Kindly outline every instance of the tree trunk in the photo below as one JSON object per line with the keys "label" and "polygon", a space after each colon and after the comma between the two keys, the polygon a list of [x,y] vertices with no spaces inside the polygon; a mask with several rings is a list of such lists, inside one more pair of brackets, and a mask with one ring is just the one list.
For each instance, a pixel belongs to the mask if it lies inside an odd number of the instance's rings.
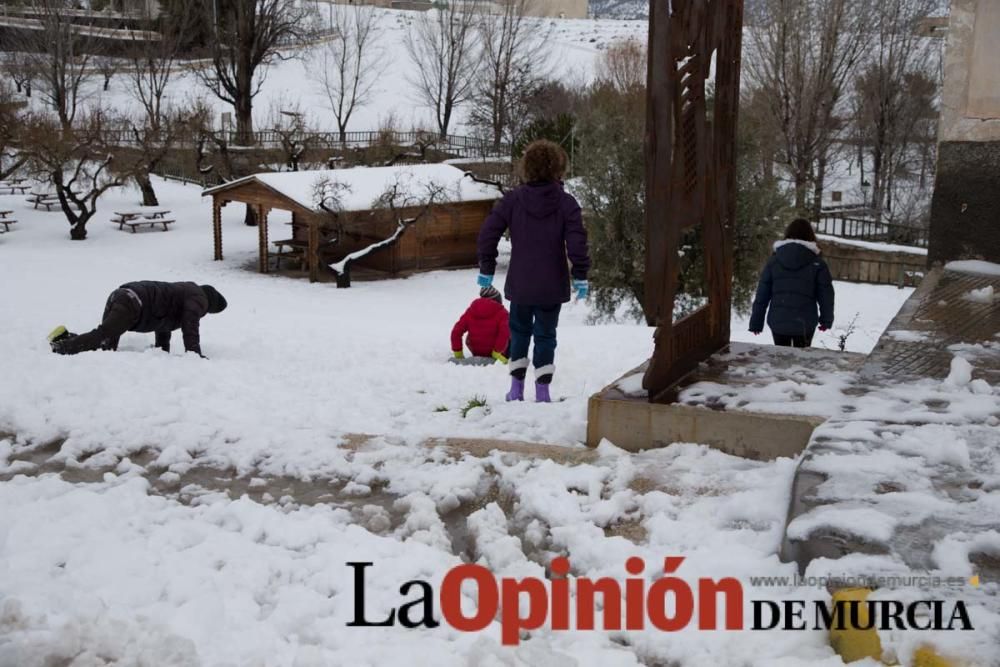
{"label": "tree trunk", "polygon": [[243,146],[248,146],[253,144],[252,102],[248,92],[245,97],[239,98],[235,106],[236,124],[236,143]]}
{"label": "tree trunk", "polygon": [[822,200],[825,187],[825,176],[827,165],[827,159],[825,152],[819,158],[817,162],[817,172],[814,185],[813,213],[814,219],[818,221],[822,211]]}
{"label": "tree trunk", "polygon": [[88,218],[80,218],[76,223],[71,226],[70,233],[71,240],[85,240],[87,235],[86,224]]}
{"label": "tree trunk", "polygon": [[246,226],[257,226],[258,222],[256,213],[255,209],[253,205],[248,204],[246,207],[245,219],[244,221]]}
{"label": "tree trunk", "polygon": [[344,266],[344,272],[336,274],[336,284],[337,288],[347,288],[351,287],[350,263]]}
{"label": "tree trunk", "polygon": [[159,206],[159,202],[148,173],[137,173],[135,179],[142,195],[142,206]]}
{"label": "tree trunk", "polygon": [[799,211],[804,211],[806,207],[806,192],[808,179],[805,171],[801,169],[797,169],[794,178],[795,202],[795,208]]}

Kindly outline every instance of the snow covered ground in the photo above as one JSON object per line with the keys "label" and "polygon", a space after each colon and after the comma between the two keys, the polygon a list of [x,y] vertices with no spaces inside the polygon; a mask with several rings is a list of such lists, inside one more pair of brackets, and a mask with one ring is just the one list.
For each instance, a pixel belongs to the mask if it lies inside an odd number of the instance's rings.
{"label": "snow covered ground", "polygon": [[[537,632],[517,649],[499,647],[497,623],[483,633],[348,628],[352,586],[347,560],[372,560],[385,576],[372,579],[371,606],[395,604],[398,584],[418,576],[435,582],[462,557],[478,558],[501,575],[539,574],[550,556],[570,552],[575,573],[621,577],[625,557],[642,554],[651,563],[671,552],[688,556],[684,577],[792,574],[776,557],[794,461],[755,464],[689,443],[631,458],[608,446],[596,460],[576,465],[493,455],[452,457],[417,444],[430,437],[487,437],[579,447],[585,431],[586,398],[649,355],[651,330],[631,323],[589,325],[587,304],[570,304],[561,323],[554,405],[504,404],[505,368],[447,365],[449,327],[476,292],[474,270],[437,272],[401,280],[360,283],[349,289],[253,273],[257,232],[244,226],[237,206],[224,209],[225,262],[211,261],[210,206],[195,187],[157,181],[163,204],[178,221],[170,232],[127,233],[108,222],[112,211],[137,203],[134,189],[106,194],[86,242],[70,242],[62,215],[31,210],[22,197],[0,197],[21,222],[0,238],[3,371],[0,387],[0,473],[25,473],[0,486],[0,665],[33,665],[75,658],[74,666],[96,664],[99,656],[124,664],[285,665],[387,664],[390,660],[432,665],[632,664],[676,660],[685,665],[739,665],[749,654],[765,665],[838,665],[821,632],[771,633],[568,633]],[[126,334],[119,352],[60,357],[50,353],[44,335],[58,323],[79,331],[97,323],[108,291],[134,279],[191,280],[215,285],[229,299],[229,309],[202,322],[203,350],[210,360],[151,349],[151,336]],[[357,508],[232,496],[217,488],[191,488],[163,496],[150,485],[180,480],[208,465],[264,482],[275,475],[334,482],[359,498]],[[837,321],[860,316],[848,349],[867,351],[908,293],[894,288],[838,284]],[[97,482],[81,484],[37,468],[23,459],[55,440],[49,465],[106,472]],[[466,524],[475,548],[456,549],[442,518],[472,504]],[[350,433],[382,434],[359,451],[346,445]],[[474,508],[492,486],[512,501]],[[474,396],[485,397],[488,405],[461,417],[460,409]],[[636,545],[613,530],[625,524],[641,527]],[[392,498],[388,511],[375,501],[380,488]],[[734,339],[754,340],[737,319]],[[774,598],[790,592],[763,588],[754,595]],[[822,592],[805,588],[793,595],[819,596]],[[833,332],[818,344],[836,347]]]}

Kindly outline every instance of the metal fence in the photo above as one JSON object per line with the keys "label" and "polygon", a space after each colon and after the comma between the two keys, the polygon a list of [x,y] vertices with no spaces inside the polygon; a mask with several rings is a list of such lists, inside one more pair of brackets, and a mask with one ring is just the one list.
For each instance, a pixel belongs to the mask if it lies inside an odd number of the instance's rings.
{"label": "metal fence", "polygon": [[835,214],[823,214],[815,221],[815,225],[817,233],[848,239],[922,247],[927,247],[929,234],[928,228]]}
{"label": "metal fence", "polygon": [[[384,144],[396,146],[432,145],[438,150],[460,158],[472,159],[493,158],[509,158],[512,152],[511,145],[504,143],[497,145],[490,141],[474,137],[455,135],[438,136],[434,133],[414,131],[351,131],[343,134],[336,132],[300,132],[293,135],[273,129],[266,129],[252,133],[251,147],[266,149],[280,148],[289,137],[311,148],[333,150],[355,147],[360,148]],[[134,133],[129,128],[104,129],[104,139],[108,144],[122,146],[135,145],[137,141]],[[223,134],[231,147],[243,145],[235,131],[228,131]]]}

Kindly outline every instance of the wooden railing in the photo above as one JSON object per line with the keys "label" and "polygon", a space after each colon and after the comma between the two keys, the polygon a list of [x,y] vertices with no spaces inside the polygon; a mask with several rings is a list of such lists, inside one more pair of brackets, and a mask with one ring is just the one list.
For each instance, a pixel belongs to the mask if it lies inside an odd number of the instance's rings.
{"label": "wooden railing", "polygon": [[814,223],[817,233],[848,239],[921,247],[927,247],[929,233],[927,228],[862,218],[833,214],[822,214]]}
{"label": "wooden railing", "polygon": [[[335,149],[347,147],[366,147],[385,143],[397,146],[408,146],[432,142],[435,148],[461,158],[502,158],[511,156],[511,145],[503,143],[496,147],[491,141],[473,137],[454,135],[438,136],[434,133],[412,131],[406,132],[371,131],[350,131],[342,135],[338,132],[305,132],[297,134],[293,137],[312,148],[325,149]],[[251,146],[259,148],[276,148],[282,146],[282,133],[272,129],[253,132]],[[121,146],[133,145],[137,142],[131,129],[105,129],[103,138],[110,144]],[[225,133],[230,146],[242,145],[234,130]]]}

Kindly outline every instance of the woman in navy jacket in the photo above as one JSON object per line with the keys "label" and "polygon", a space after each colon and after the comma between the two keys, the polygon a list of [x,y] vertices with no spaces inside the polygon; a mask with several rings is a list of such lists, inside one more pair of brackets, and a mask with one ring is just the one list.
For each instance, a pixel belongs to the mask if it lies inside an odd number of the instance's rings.
{"label": "woman in navy jacket", "polygon": [[808,221],[800,218],[793,221],[786,230],[785,239],[774,244],[774,252],[762,272],[753,305],[749,328],[755,335],[762,332],[767,310],[767,323],[772,332],[775,346],[810,347],[816,327],[824,331],[832,326],[834,314],[834,290],[829,268],[821,257],[812,226]]}

